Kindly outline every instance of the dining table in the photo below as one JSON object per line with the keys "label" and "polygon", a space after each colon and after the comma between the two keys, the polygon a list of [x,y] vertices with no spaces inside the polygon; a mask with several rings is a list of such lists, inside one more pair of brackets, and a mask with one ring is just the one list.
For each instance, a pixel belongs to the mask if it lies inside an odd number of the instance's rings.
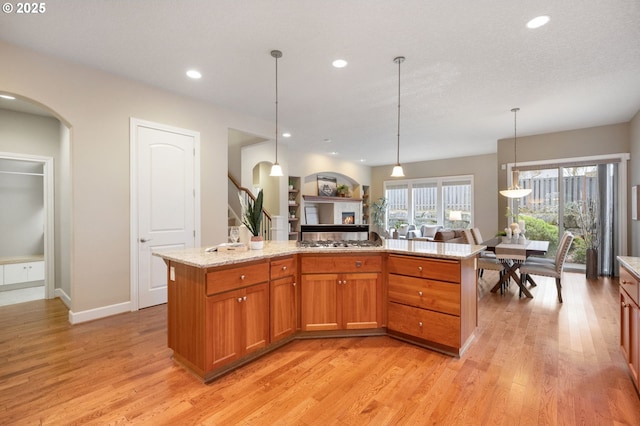
{"label": "dining table", "polygon": [[[499,280],[490,291],[495,293],[509,282],[512,277],[519,287],[522,294],[529,298],[533,298],[533,296],[520,277],[517,272],[522,262],[531,256],[543,256],[547,253],[549,245],[549,241],[539,240],[527,240],[521,243],[509,240],[504,240],[500,237],[496,237],[481,243],[486,246],[486,250],[495,253],[497,258],[501,261],[504,271]],[[531,279],[527,278],[531,283],[535,286],[535,282]]]}

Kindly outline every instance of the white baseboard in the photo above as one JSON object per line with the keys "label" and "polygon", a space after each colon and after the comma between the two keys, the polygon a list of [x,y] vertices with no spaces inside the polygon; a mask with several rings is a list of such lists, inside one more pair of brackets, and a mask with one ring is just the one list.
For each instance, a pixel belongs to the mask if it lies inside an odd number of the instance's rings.
{"label": "white baseboard", "polygon": [[85,322],[103,318],[114,315],[131,311],[131,303],[130,301],[113,305],[77,312],[69,311],[69,322],[72,324],[77,324]]}
{"label": "white baseboard", "polygon": [[70,308],[71,310],[71,299],[63,289],[57,288],[54,291],[54,297],[59,297],[69,310]]}

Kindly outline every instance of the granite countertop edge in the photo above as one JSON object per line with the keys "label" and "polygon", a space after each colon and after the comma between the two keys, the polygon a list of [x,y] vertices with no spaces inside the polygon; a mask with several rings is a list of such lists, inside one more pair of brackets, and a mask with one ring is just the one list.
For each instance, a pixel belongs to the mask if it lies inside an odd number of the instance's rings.
{"label": "granite countertop edge", "polygon": [[205,247],[172,251],[157,251],[152,254],[166,260],[173,261],[200,268],[206,268],[230,265],[296,254],[303,254],[382,253],[404,254],[424,257],[459,260],[472,258],[487,247],[479,245],[473,245],[402,240],[387,240],[382,247],[357,247],[307,248],[297,247],[295,241],[267,241],[261,250],[215,252],[207,252]]}
{"label": "granite countertop edge", "polygon": [[617,256],[618,261],[623,265],[640,281],[640,257],[622,256]]}

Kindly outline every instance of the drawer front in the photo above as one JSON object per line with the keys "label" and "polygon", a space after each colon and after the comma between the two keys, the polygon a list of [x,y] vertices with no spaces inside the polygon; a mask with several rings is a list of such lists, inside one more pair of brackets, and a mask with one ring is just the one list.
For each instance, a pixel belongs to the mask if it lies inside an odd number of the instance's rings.
{"label": "drawer front", "polygon": [[269,263],[265,262],[263,263],[237,267],[217,271],[208,272],[206,280],[207,295],[210,295],[244,287],[255,284],[268,281],[269,279]]}
{"label": "drawer front", "polygon": [[454,348],[460,348],[460,318],[458,317],[394,303],[388,303],[388,329],[392,330],[421,339],[429,341]]}
{"label": "drawer front", "polygon": [[421,308],[428,309],[454,315],[460,315],[460,285],[455,283],[444,282],[405,276],[401,275],[389,274],[388,295],[389,301],[405,304]]}
{"label": "drawer front", "polygon": [[460,263],[454,260],[438,259],[428,259],[424,258],[390,255],[388,262],[388,273],[411,276],[419,278],[426,278],[443,281],[460,283]]}
{"label": "drawer front", "polygon": [[382,268],[382,259],[381,255],[363,255],[361,256],[347,255],[340,256],[332,255],[330,256],[304,256],[301,260],[301,269],[303,273],[346,273],[351,272],[355,273],[360,272],[381,272]]}
{"label": "drawer front", "polygon": [[639,287],[638,280],[625,268],[621,266],[620,271],[619,281],[620,285],[635,302],[637,304],[639,304]]}
{"label": "drawer front", "polygon": [[296,271],[296,264],[295,257],[287,257],[285,258],[276,259],[271,261],[271,271],[270,276],[271,280],[294,275],[295,275]]}

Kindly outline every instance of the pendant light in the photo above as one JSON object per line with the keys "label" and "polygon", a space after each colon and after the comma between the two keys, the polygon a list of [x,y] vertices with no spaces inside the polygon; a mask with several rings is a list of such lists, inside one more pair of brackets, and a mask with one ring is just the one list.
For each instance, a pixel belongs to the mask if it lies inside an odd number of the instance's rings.
{"label": "pendant light", "polygon": [[524,197],[528,195],[532,192],[532,189],[520,188],[519,185],[519,172],[517,169],[517,133],[516,129],[517,113],[521,108],[514,108],[510,111],[514,113],[514,165],[512,168],[512,179],[511,186],[506,190],[501,190],[500,194],[508,198],[520,198]]}
{"label": "pendant light", "polygon": [[275,162],[272,166],[270,173],[270,176],[274,176],[279,177],[283,176],[283,172],[281,167],[278,162],[278,65],[278,58],[282,58],[282,52],[278,50],[272,50],[270,53],[273,58],[275,58],[275,107],[275,121],[276,125],[275,132],[276,136],[275,141]]}
{"label": "pendant light", "polygon": [[397,56],[399,57],[394,58],[394,62],[398,64],[398,120],[397,143],[397,161],[392,171],[391,177],[404,177],[404,172],[399,160],[400,146],[400,65],[406,58],[402,56]]}

